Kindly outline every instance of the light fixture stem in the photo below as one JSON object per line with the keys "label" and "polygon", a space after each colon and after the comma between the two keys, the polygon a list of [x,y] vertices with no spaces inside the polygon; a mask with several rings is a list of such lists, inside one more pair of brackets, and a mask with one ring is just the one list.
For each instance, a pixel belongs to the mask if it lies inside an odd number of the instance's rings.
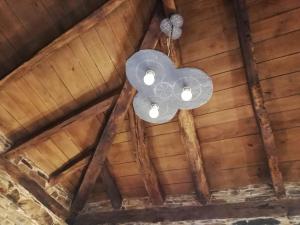
{"label": "light fixture stem", "polygon": [[171,48],[171,38],[173,34],[173,26],[172,24],[171,35],[168,37],[167,42],[168,54],[166,55],[170,56]]}

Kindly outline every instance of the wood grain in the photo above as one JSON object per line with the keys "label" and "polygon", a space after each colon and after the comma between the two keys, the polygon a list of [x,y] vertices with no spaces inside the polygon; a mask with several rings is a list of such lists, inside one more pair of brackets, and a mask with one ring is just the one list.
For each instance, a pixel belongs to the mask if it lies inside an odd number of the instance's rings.
{"label": "wood grain", "polygon": [[50,55],[57,50],[74,39],[80,35],[80,33],[84,32],[88,30],[94,26],[101,20],[105,18],[109,14],[118,7],[125,1],[123,0],[111,0],[106,3],[100,8],[94,12],[89,16],[85,19],[56,39],[37,53],[35,56],[20,66],[3,79],[0,82],[0,88],[8,81],[14,79],[23,75],[27,72],[32,69],[34,65],[38,63],[42,59]]}
{"label": "wood grain", "polygon": [[103,97],[75,111],[74,111],[60,119],[42,128],[34,133],[19,140],[12,147],[6,154],[13,155],[11,154],[16,154],[23,149],[31,145],[33,145],[43,141],[53,134],[60,130],[63,127],[79,119],[79,118],[83,118],[97,113],[98,114],[106,111],[110,108],[114,101],[117,95],[113,92],[109,97],[103,100]]}
{"label": "wood grain", "polygon": [[147,142],[145,135],[145,130],[143,121],[136,116],[133,107],[130,107],[128,112],[129,116],[131,134],[136,156],[136,161],[139,166],[143,179],[145,187],[150,198],[153,203],[157,205],[163,204],[164,200],[164,195],[158,178],[157,173],[151,161],[149,153],[150,153],[150,148]]}
{"label": "wood grain", "polygon": [[[185,110],[180,110],[178,118],[181,135],[182,142],[189,160],[193,181],[195,188],[197,197],[202,204],[206,204],[209,200],[210,196],[209,186],[208,185],[207,180],[204,169],[204,163],[202,157],[199,140],[196,131],[194,119],[191,111]],[[174,41],[170,46],[171,50],[170,57],[177,67],[181,65],[181,59],[178,41]],[[176,12],[176,5],[174,0],[163,1],[165,14],[169,15]]]}
{"label": "wood grain", "polygon": [[158,208],[142,209],[138,209],[118,211],[86,214],[79,217],[76,225],[86,224],[95,225],[101,223],[121,223],[138,222],[151,223],[163,221],[201,220],[223,219],[228,218],[240,218],[265,217],[273,217],[285,215],[298,215],[300,210],[299,207],[299,200],[282,200],[280,201],[272,201],[267,204],[264,201],[260,202],[256,201],[252,202],[223,204],[204,206],[185,206],[173,208],[162,207]]}
{"label": "wood grain", "polygon": [[[75,218],[75,217],[79,211],[83,208],[88,196],[92,189],[95,184],[97,177],[100,175],[102,167],[105,161],[114,137],[116,133],[117,125],[122,121],[123,121],[130,106],[132,102],[133,97],[136,92],[127,80],[124,85],[120,95],[104,129],[101,137],[96,147],[95,153],[94,153],[84,176],[81,184],[72,204],[70,217],[71,223]],[[159,9],[157,8],[149,26],[148,30],[145,35],[144,39],[140,47],[141,49],[150,48],[154,48],[157,44],[160,33],[159,26],[160,16]]]}
{"label": "wood grain", "polygon": [[263,96],[260,85],[257,73],[256,66],[253,55],[253,51],[254,49],[251,37],[250,27],[245,2],[244,0],[235,0],[234,3],[236,19],[239,37],[244,64],[246,71],[247,79],[253,108],[264,146],[264,149],[267,156],[270,173],[272,180],[274,189],[277,196],[281,197],[285,195],[285,190],[282,175],[279,167],[279,163],[277,149],[273,132],[271,126],[269,116],[265,108]]}
{"label": "wood grain", "polygon": [[204,162],[202,157],[200,145],[195,127],[194,119],[191,113],[187,111],[182,110],[179,114],[179,119],[178,119],[181,132],[182,141],[184,144],[187,156],[188,156],[192,174],[194,185],[195,185],[196,193],[201,203],[205,204],[209,201],[210,197],[210,193],[204,168]]}

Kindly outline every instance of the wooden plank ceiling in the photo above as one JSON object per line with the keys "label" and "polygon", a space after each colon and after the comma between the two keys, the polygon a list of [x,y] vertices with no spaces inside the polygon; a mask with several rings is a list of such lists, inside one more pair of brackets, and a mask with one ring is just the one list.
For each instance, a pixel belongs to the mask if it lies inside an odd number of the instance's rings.
{"label": "wooden plank ceiling", "polygon": [[[242,60],[232,2],[221,0],[176,0],[177,9],[185,19],[183,35],[179,42],[183,66],[195,66],[204,70],[212,77],[214,85],[214,94],[209,103],[193,111],[196,130],[198,135],[208,184],[212,191],[271,182],[266,159],[252,107]],[[156,1],[128,0],[94,26],[38,62],[30,71],[23,74],[13,74],[19,77],[0,85],[0,128],[3,135],[15,142],[93,100],[121,87],[124,80],[124,62],[137,48],[147,27]],[[288,5],[285,0],[268,1],[264,0],[247,0],[247,5],[254,48],[254,57],[257,64],[258,75],[266,108],[269,115],[279,155],[279,165],[284,181],[300,181],[300,154],[299,150],[300,116],[300,41],[300,1],[290,0]],[[104,124],[106,113],[88,115],[70,123],[41,141],[8,155],[11,159],[22,155],[31,161],[48,175],[51,174],[81,152],[94,146],[98,132]],[[165,195],[187,194],[195,192],[189,162],[182,142],[177,117],[171,121],[161,125],[144,123],[150,157]],[[53,36],[42,39],[42,30],[32,37],[24,31],[25,18],[31,18],[24,15],[24,19],[4,1],[0,5],[0,10],[15,14],[3,16],[16,24],[10,32],[0,20],[1,51],[0,56],[0,71],[3,75],[14,68],[60,33],[56,28],[66,29],[80,19],[64,24],[53,13],[58,12],[63,3],[44,0],[44,8],[38,7],[49,17],[57,20],[49,31]],[[108,154],[107,165],[123,197],[140,197],[148,195],[135,156],[135,150],[128,117],[118,125],[116,137]],[[62,185],[72,193],[77,186],[82,171],[82,167],[60,181]],[[100,179],[89,201],[108,199]],[[91,1],[91,9],[84,10],[80,18],[87,14],[101,2]],[[12,5],[22,8],[20,2]],[[28,55],[19,54],[28,50]],[[15,35],[11,40],[9,35]]]}
{"label": "wooden plank ceiling", "polygon": [[1,1],[0,6],[0,41],[1,39],[0,49],[1,53],[0,58],[0,78],[1,78],[14,69],[55,38],[78,22],[104,3],[107,0],[89,0],[85,1],[81,0],[77,1],[41,0],[27,0],[23,1],[12,0],[8,1]]}

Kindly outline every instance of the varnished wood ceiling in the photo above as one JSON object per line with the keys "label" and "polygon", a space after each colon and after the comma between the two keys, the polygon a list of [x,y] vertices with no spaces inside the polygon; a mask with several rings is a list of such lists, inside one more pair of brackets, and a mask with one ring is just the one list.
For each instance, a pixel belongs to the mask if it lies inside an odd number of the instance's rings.
{"label": "varnished wood ceiling", "polygon": [[[266,158],[252,107],[241,54],[232,2],[221,0],[176,0],[178,10],[185,18],[184,32],[179,44],[183,66],[195,66],[206,71],[212,78],[214,86],[214,95],[208,104],[192,111],[203,157],[208,184],[211,190],[222,190],[228,188],[236,188],[251,184],[270,183],[270,178]],[[120,87],[124,79],[124,62],[137,48],[148,26],[155,1],[130,0],[98,22],[90,29],[81,33],[74,39],[40,60],[27,72],[19,72],[13,75],[21,78],[2,83],[0,90],[0,128],[7,138],[15,142],[81,107],[91,101]],[[300,57],[300,22],[299,0],[284,1],[248,0],[247,5],[254,48],[254,56],[266,109],[269,116],[278,150],[279,166],[284,182],[293,181],[300,181],[299,167],[300,99],[299,61]],[[80,16],[65,24],[51,13],[63,6],[58,3],[43,1],[44,6],[26,3],[9,5],[8,1],[3,1],[0,10],[7,12],[20,9],[12,15],[6,15],[6,20],[16,24],[8,29],[8,21],[0,25],[0,36],[3,40],[0,47],[4,49],[0,54],[0,73],[6,74],[70,26],[99,5],[101,1],[91,1],[88,9],[78,5]],[[195,192],[188,159],[181,139],[177,117],[171,121],[162,125],[144,124],[149,148],[149,154],[165,195],[188,194]],[[97,132],[104,124],[106,113],[101,112],[97,115],[88,115],[70,123],[37,144],[10,155],[11,160],[23,156],[48,175],[55,171],[79,153],[95,144]],[[118,123],[117,132],[108,154],[108,167],[123,197],[139,197],[147,195],[142,174],[137,163],[128,118]],[[52,24],[47,32],[43,26],[37,26],[33,15],[21,17],[23,8],[30,12],[29,7],[37,7],[43,18]],[[64,187],[73,193],[78,183],[82,168],[60,182]],[[99,179],[98,187],[91,196],[90,201],[108,198]],[[36,30],[19,33],[23,23],[30,18]],[[28,32],[37,34],[31,37]],[[158,49],[164,48],[159,44]],[[68,9],[72,12],[71,5]]]}
{"label": "varnished wood ceiling", "polygon": [[1,1],[0,6],[0,38],[1,42],[0,49],[1,53],[0,58],[0,78],[2,78],[26,60],[33,56],[35,53],[71,27],[87,16],[93,11],[103,4],[107,0],[101,0],[73,1],[69,0],[65,1],[53,0],[44,0],[40,1],[36,0],[30,0],[20,1],[11,0],[7,1]]}

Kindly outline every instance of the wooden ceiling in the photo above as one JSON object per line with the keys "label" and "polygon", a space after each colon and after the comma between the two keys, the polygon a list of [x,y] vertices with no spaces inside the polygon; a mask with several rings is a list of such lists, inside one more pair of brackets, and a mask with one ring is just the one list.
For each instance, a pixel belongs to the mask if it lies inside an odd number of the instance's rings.
{"label": "wooden ceiling", "polygon": [[1,53],[0,58],[0,77],[3,77],[25,61],[29,59],[35,53],[71,27],[87,16],[105,2],[104,0],[70,1],[49,0],[35,1],[30,0],[20,1],[11,0],[9,1],[1,1],[0,6],[0,38],[1,42],[0,49]]}
{"label": "wooden ceiling", "polygon": [[[0,2],[0,78],[0,127],[1,135],[12,141],[12,148],[4,155],[12,162],[22,159],[40,170],[49,177],[51,185],[62,185],[70,194],[75,194],[87,167],[89,156],[111,122],[111,113],[125,78],[124,72],[126,59],[141,47],[154,47],[161,51],[165,50],[163,38],[157,43],[151,35],[155,30],[148,29],[156,4],[155,0],[102,1],[92,0],[86,1],[27,0],[22,2],[4,1]],[[187,154],[186,145],[182,138],[182,115],[162,125],[144,123],[139,133],[145,132],[146,145],[149,152],[147,157],[151,170],[155,171],[162,192],[166,195],[179,195],[195,193],[194,169],[190,167],[191,158],[200,157],[203,162],[203,168],[210,192],[231,188],[236,189],[251,184],[273,184],[276,190],[276,183],[270,173],[273,162],[261,137],[266,129],[261,128],[261,120],[256,120],[256,114],[261,115],[260,108],[253,112],[251,85],[243,63],[245,52],[240,50],[241,30],[237,28],[233,2],[228,0],[176,0],[176,9],[185,19],[183,36],[174,46],[180,53],[181,66],[191,66],[203,69],[211,76],[214,86],[213,98],[207,104],[189,113],[195,125],[196,138],[199,142],[200,156]],[[256,64],[259,84],[267,116],[271,125],[277,150],[278,166],[284,182],[300,182],[300,176],[300,76],[300,22],[300,1],[293,0],[246,0],[254,52],[246,58]],[[104,168],[115,184],[122,198],[145,197],[151,192],[145,183],[145,177],[138,160],[137,139],[131,135],[140,122],[132,123],[132,112],[127,115],[128,104],[122,108],[125,118],[115,120],[116,136],[107,136],[106,145],[107,158]],[[89,202],[109,199],[117,192],[109,193],[102,174],[89,196]],[[104,8],[91,12],[104,3]],[[77,22],[90,14],[92,15],[79,23]],[[134,93],[126,93],[129,100]],[[103,10],[114,8],[112,12]],[[62,34],[74,25],[72,29]]]}

